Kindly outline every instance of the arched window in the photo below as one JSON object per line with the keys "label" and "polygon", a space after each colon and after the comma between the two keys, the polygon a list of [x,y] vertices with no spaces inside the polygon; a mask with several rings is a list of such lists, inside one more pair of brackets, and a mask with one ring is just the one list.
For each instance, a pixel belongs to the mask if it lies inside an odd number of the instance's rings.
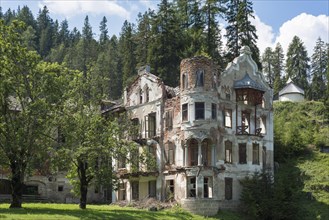
{"label": "arched window", "polygon": [[187,73],[183,73],[183,80],[182,85],[183,83],[182,87],[183,85],[183,89],[187,89],[188,87],[188,77]]}
{"label": "arched window", "polygon": [[189,143],[188,154],[189,154],[189,158],[188,165],[191,166],[197,166],[198,164],[198,141],[195,139],[191,139]]}
{"label": "arched window", "polygon": [[196,71],[196,87],[203,87],[204,85],[204,70],[200,69]]}

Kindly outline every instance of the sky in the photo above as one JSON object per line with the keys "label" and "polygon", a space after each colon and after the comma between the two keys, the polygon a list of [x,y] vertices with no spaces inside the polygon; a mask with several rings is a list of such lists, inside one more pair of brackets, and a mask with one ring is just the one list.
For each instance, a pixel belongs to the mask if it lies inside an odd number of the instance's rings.
{"label": "sky", "polygon": [[[255,19],[252,19],[252,23],[256,26],[258,38],[257,44],[262,54],[267,46],[274,48],[277,42],[281,43],[285,53],[293,37],[296,35],[300,37],[306,47],[309,56],[312,55],[314,46],[317,38],[320,37],[325,42],[329,42],[329,0],[253,0],[253,8],[255,12]],[[81,30],[84,22],[84,18],[88,15],[90,23],[97,39],[99,34],[99,25],[103,17],[106,16],[110,36],[114,34],[118,35],[125,20],[136,23],[138,12],[144,13],[149,8],[156,10],[160,1],[156,0],[59,0],[32,0],[26,1],[22,0],[18,1],[12,0],[0,0],[0,5],[4,14],[10,8],[15,10],[19,7],[27,5],[36,17],[40,8],[46,5],[50,12],[50,17],[55,20],[56,18],[60,22],[66,18],[68,21],[70,31],[75,27]],[[225,29],[223,29],[221,34],[225,34]]]}

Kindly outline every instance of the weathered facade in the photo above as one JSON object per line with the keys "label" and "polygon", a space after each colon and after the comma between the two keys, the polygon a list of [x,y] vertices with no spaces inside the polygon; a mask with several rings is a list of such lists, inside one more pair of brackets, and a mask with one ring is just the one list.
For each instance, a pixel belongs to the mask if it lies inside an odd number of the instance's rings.
{"label": "weathered facade", "polygon": [[225,71],[219,72],[216,65],[209,59],[204,57],[195,57],[182,60],[180,67],[180,85],[177,89],[166,86],[160,79],[149,72],[147,68],[140,71],[138,77],[125,91],[123,101],[123,107],[129,112],[134,123],[139,124],[139,134],[134,138],[140,145],[139,153],[146,150],[153,156],[157,163],[156,169],[151,170],[144,166],[139,164],[136,172],[132,170],[132,166],[122,161],[114,161],[117,171],[121,178],[121,187],[113,195],[113,201],[122,200],[132,201],[152,197],[162,200],[174,199],[181,203],[183,207],[197,214],[210,215],[216,214],[219,208],[226,209],[235,209],[239,203],[241,188],[239,181],[254,172],[267,168],[271,171],[273,167],[273,130],[272,91],[266,83],[262,74],[258,71],[256,63],[252,59],[249,47],[244,47],[241,51],[241,55],[228,65]]}

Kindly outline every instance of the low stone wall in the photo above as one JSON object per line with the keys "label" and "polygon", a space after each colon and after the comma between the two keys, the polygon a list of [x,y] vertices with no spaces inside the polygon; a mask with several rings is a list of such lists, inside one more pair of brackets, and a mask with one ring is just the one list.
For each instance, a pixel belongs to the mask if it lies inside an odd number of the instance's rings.
{"label": "low stone wall", "polygon": [[181,199],[181,204],[184,209],[192,213],[205,216],[212,216],[216,215],[219,209],[220,200],[208,199],[183,199],[182,201]]}

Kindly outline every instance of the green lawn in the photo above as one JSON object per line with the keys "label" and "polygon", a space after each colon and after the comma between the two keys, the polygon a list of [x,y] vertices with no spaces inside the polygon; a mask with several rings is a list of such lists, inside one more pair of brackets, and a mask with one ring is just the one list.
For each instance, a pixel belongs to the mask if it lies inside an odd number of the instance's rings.
{"label": "green lawn", "polygon": [[9,209],[9,204],[0,204],[0,219],[13,219],[17,220],[54,219],[60,220],[87,219],[120,219],[124,220],[135,219],[145,219],[156,220],[161,219],[165,220],[176,219],[181,219],[185,220],[192,219],[198,220],[199,219],[206,219],[213,220],[217,219],[228,220],[236,220],[240,219],[237,214],[230,212],[221,212],[216,216],[211,218],[207,218],[200,216],[191,214],[178,207],[159,211],[151,211],[127,207],[121,207],[113,205],[87,205],[87,210],[80,210],[77,204],[58,204],[36,203],[25,203],[22,209]]}

